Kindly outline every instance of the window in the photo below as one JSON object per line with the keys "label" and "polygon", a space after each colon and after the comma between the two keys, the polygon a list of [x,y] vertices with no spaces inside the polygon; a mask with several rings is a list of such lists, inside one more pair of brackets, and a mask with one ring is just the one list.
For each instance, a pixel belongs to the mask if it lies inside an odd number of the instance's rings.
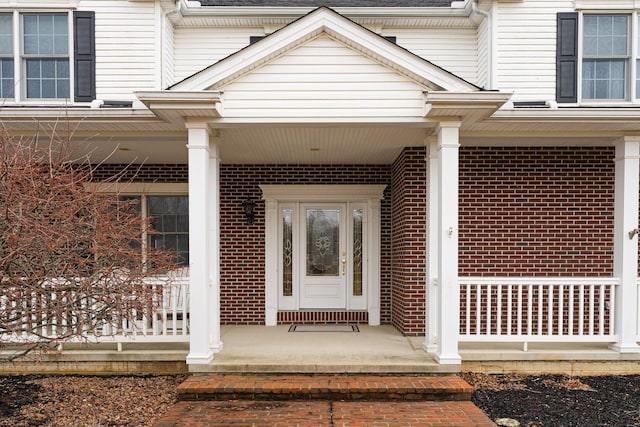
{"label": "window", "polygon": [[22,27],[23,31],[22,38],[23,59],[26,81],[26,98],[30,99],[37,98],[70,98],[70,74],[68,14],[23,14],[22,19]]}
{"label": "window", "polygon": [[592,13],[562,12],[557,14],[556,75],[556,99],[557,103],[598,102],[626,102],[640,103],[640,19],[636,14],[610,13]]}
{"label": "window", "polygon": [[88,11],[77,11],[72,14],[56,12],[28,13],[0,13],[0,99],[20,101],[25,100],[67,100],[71,98],[78,102],[91,102],[95,97],[95,13]]}
{"label": "window", "polygon": [[583,33],[582,91],[582,99],[587,100],[621,100],[628,99],[629,53],[629,38],[630,20],[628,15],[585,15],[583,21],[584,28]]}
{"label": "window", "polygon": [[0,99],[10,98],[14,98],[14,70],[13,47],[13,18],[11,14],[0,14]]}
{"label": "window", "polygon": [[163,248],[170,251],[176,255],[176,264],[188,266],[189,262],[189,223],[188,196],[147,196],[147,215],[151,217],[155,232],[148,236],[149,246],[155,248]]}

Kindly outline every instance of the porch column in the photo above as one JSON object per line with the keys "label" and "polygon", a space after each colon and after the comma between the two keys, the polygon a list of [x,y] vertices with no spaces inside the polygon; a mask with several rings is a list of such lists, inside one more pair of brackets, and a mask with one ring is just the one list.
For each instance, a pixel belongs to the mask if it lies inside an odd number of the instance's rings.
{"label": "porch column", "polygon": [[617,290],[615,301],[615,330],[620,339],[611,348],[621,353],[635,353],[640,352],[640,347],[637,343],[639,312],[638,301],[638,233],[629,233],[638,228],[639,206],[640,148],[640,137],[622,137],[615,145],[615,208],[614,231],[614,276],[620,280],[620,285]]}
{"label": "porch column", "polygon": [[423,345],[424,350],[429,353],[434,353],[437,351],[438,333],[439,302],[438,297],[438,270],[439,256],[438,252],[439,240],[438,236],[439,224],[438,219],[439,179],[438,181],[439,170],[438,165],[439,161],[438,152],[439,152],[438,141],[434,139],[426,139],[425,144],[428,150],[427,159],[426,157],[428,180],[427,211],[427,222],[428,226],[427,233],[427,259],[426,302],[425,306],[426,310],[425,316],[426,320],[425,341]]}
{"label": "porch column", "polygon": [[438,129],[438,203],[437,207],[438,227],[437,231],[438,243],[437,273],[438,283],[438,296],[437,347],[435,355],[436,361],[441,364],[461,364],[461,358],[458,352],[459,322],[458,252],[458,236],[459,150],[459,128],[461,123],[457,121],[441,122]]}
{"label": "porch column", "polygon": [[[190,365],[207,364],[213,359],[213,355],[222,345],[218,342],[212,341],[214,333],[212,325],[219,322],[211,311],[212,299],[214,293],[211,287],[212,270],[211,263],[214,256],[212,249],[212,237],[217,231],[212,233],[211,226],[215,227],[216,222],[211,221],[211,214],[214,206],[211,200],[217,195],[217,182],[212,182],[211,166],[213,162],[210,158],[210,136],[208,123],[188,123],[188,146],[189,212],[190,289],[190,350],[186,360]],[[214,143],[214,152],[217,158],[217,148]]]}
{"label": "porch column", "polygon": [[220,139],[218,130],[209,140],[209,177],[208,182],[210,186],[208,194],[209,206],[208,223],[208,237],[210,246],[209,263],[210,283],[209,307],[210,317],[210,347],[214,354],[221,351],[223,346],[221,341],[220,324],[220,168],[219,145]]}

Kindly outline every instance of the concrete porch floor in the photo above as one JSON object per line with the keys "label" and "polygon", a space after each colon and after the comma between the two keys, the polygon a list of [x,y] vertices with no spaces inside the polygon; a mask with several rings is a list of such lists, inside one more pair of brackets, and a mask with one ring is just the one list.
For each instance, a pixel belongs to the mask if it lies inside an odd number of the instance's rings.
{"label": "concrete porch floor", "polygon": [[190,366],[190,372],[221,372],[340,373],[453,373],[461,371],[459,365],[438,365],[432,355],[425,353],[422,347],[424,337],[404,337],[393,327],[388,325],[373,327],[365,325],[359,325],[360,332],[288,332],[290,324],[269,327],[261,326],[221,326],[221,337],[224,348],[214,356],[214,360],[207,366]]}
{"label": "concrete porch floor", "polygon": [[181,342],[147,342],[142,340],[126,342],[118,346],[117,342],[65,344],[62,352],[57,352],[36,360],[25,360],[8,364],[0,364],[0,374],[70,373],[75,374],[173,374],[190,372],[207,373],[298,373],[443,374],[467,371],[494,373],[512,373],[535,374],[550,373],[576,375],[621,374],[640,374],[640,353],[621,354],[608,348],[607,343],[529,343],[526,352],[521,343],[460,343],[461,365],[440,365],[435,362],[434,356],[423,351],[424,337],[405,337],[393,327],[388,325],[374,327],[359,325],[360,332],[288,332],[289,324],[270,327],[262,326],[221,326],[221,336],[224,348],[208,365],[186,365],[185,360],[189,350],[188,336]]}

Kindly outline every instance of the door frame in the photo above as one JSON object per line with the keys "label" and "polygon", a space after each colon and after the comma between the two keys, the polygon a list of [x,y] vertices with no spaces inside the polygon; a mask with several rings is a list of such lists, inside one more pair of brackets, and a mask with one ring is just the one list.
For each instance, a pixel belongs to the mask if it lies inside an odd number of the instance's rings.
{"label": "door frame", "polygon": [[[296,293],[290,297],[281,297],[280,275],[281,255],[280,246],[281,209],[305,203],[352,203],[364,208],[367,221],[363,224],[367,238],[365,244],[368,257],[364,273],[367,278],[366,301],[362,301],[364,308],[368,311],[369,325],[380,325],[380,256],[381,202],[386,185],[375,184],[371,185],[260,185],[265,203],[265,325],[277,325],[277,310],[299,310]],[[294,224],[299,221],[294,218]]]}

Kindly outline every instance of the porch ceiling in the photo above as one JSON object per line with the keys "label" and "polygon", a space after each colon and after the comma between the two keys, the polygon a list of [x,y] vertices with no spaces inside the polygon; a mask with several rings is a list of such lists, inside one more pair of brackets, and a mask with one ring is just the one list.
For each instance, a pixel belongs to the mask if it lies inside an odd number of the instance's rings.
{"label": "porch ceiling", "polygon": [[[343,127],[339,128],[327,127],[251,127],[221,129],[217,131],[220,138],[220,154],[222,163],[231,164],[387,164],[392,163],[404,147],[424,145],[425,130],[420,128],[392,127]],[[82,135],[78,136],[79,152],[91,152],[93,160],[108,163],[126,163],[133,162],[156,163],[187,163],[187,140],[188,136],[185,131],[165,134],[102,136],[95,135],[85,140]]]}

